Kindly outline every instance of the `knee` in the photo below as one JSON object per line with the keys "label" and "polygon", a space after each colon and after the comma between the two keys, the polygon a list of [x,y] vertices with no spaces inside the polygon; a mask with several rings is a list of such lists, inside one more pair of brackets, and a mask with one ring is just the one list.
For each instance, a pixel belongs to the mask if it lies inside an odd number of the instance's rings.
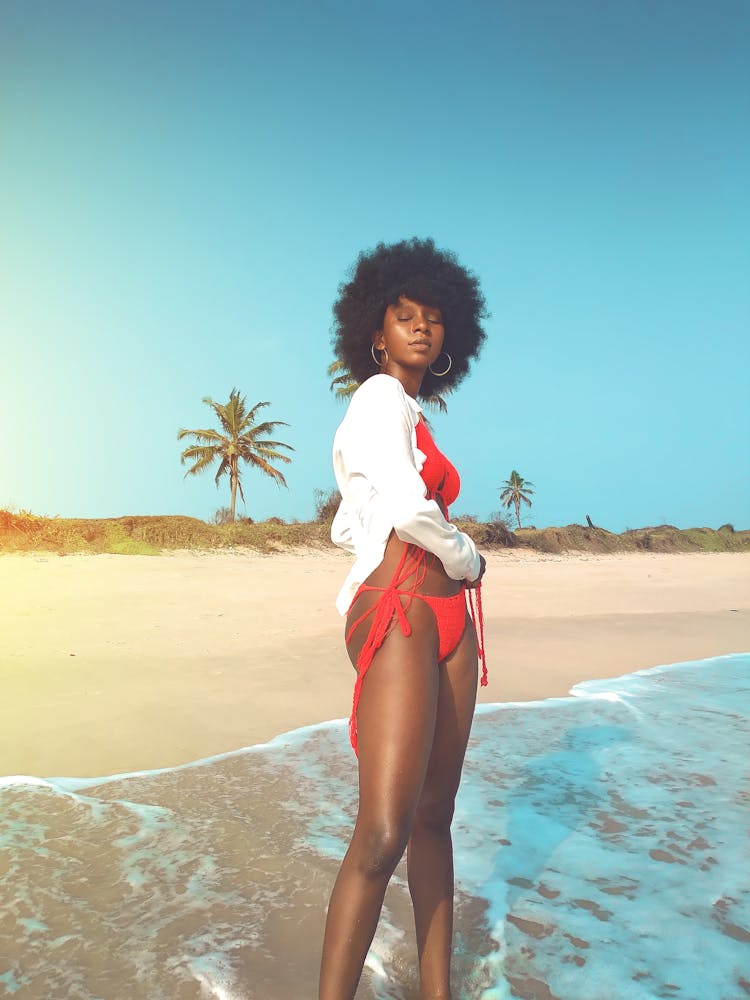
{"label": "knee", "polygon": [[454,795],[449,797],[420,803],[417,809],[415,819],[415,826],[433,833],[444,834],[449,833],[454,813],[455,801]]}
{"label": "knee", "polygon": [[390,877],[398,864],[404,852],[409,835],[409,830],[396,824],[380,824],[363,831],[358,838],[357,862],[361,872],[368,878]]}

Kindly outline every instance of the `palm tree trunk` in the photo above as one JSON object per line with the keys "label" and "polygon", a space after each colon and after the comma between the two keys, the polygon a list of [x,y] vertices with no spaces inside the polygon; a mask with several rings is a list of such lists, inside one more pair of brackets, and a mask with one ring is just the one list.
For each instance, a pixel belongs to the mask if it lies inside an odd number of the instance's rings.
{"label": "palm tree trunk", "polygon": [[514,502],[517,519],[517,525],[519,529],[521,528],[520,509],[520,497],[514,497]]}
{"label": "palm tree trunk", "polygon": [[231,506],[230,510],[231,522],[235,523],[236,494],[237,490],[237,459],[234,455],[230,460],[230,472],[231,494]]}

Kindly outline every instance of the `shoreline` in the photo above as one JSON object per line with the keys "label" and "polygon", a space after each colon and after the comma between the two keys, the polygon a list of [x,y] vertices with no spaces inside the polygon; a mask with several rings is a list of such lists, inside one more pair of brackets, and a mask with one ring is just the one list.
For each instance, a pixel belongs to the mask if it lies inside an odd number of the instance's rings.
{"label": "shoreline", "polygon": [[[7,555],[0,563],[3,704],[0,708],[0,774],[90,777],[175,766],[264,743],[290,730],[348,716],[354,677],[343,648],[342,623],[332,604],[349,562],[345,553],[170,553],[158,556],[77,555]],[[526,702],[565,696],[577,682],[632,673],[640,669],[750,650],[750,555],[739,553],[646,553],[546,555],[512,550],[489,554],[484,599],[490,684],[479,692],[480,703]]]}
{"label": "shoreline", "polygon": [[[64,791],[83,794],[90,788],[94,789],[110,782],[150,777],[164,773],[209,765],[241,756],[250,752],[276,749],[275,745],[282,746],[292,738],[299,739],[313,732],[336,726],[344,726],[349,723],[346,717],[321,720],[278,733],[264,741],[167,766],[101,775],[82,776],[66,774],[41,776],[22,774],[0,775],[0,787],[29,784],[50,784]],[[536,708],[544,706],[551,702],[559,702],[586,697],[586,693],[573,693],[582,685],[604,681],[622,681],[637,676],[708,663],[718,659],[750,655],[749,649],[700,659],[653,665],[626,673],[605,678],[589,678],[578,682],[564,695],[548,695],[532,700],[495,702],[477,701],[475,718],[501,709]]]}

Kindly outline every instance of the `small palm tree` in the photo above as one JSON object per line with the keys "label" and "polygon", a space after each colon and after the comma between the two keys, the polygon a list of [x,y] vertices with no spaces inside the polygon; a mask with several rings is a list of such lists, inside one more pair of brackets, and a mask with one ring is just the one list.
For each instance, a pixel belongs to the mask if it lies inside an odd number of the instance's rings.
{"label": "small palm tree", "polygon": [[274,431],[277,426],[289,426],[283,421],[255,422],[258,411],[270,403],[258,402],[248,411],[246,407],[246,397],[241,397],[238,389],[232,388],[227,404],[218,403],[206,396],[202,401],[213,408],[224,433],[210,429],[179,429],[178,440],[191,435],[198,442],[181,453],[181,463],[194,462],[184,475],[196,475],[212,465],[218,459],[220,463],[215,478],[217,489],[222,475],[229,473],[231,494],[230,521],[235,521],[236,495],[238,489],[243,503],[245,499],[241,481],[240,459],[274,479],[277,485],[287,486],[284,475],[270,463],[274,461],[291,462],[291,458],[277,450],[280,448],[293,451],[292,447],[280,441],[270,440],[266,436]]}
{"label": "small palm tree", "polygon": [[500,502],[507,508],[514,504],[517,521],[517,528],[521,527],[520,509],[521,501],[530,507],[532,503],[530,496],[534,494],[533,483],[525,480],[514,469],[509,479],[502,485],[500,495]]}

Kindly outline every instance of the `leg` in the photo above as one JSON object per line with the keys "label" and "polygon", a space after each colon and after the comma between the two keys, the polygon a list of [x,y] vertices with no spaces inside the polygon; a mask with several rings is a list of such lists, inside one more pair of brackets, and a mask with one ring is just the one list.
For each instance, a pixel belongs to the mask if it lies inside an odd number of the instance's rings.
{"label": "leg", "polygon": [[359,809],[353,836],[336,881],[329,906],[323,950],[319,1000],[349,1000],[354,997],[366,955],[376,929],[386,887],[408,841],[427,768],[433,737],[438,699],[437,636],[433,612],[421,601],[415,600],[408,614],[413,632],[407,640],[398,629],[393,629],[378,652],[364,680],[358,714],[359,752]]}
{"label": "leg", "polygon": [[450,827],[475,705],[477,685],[477,647],[474,629],[467,616],[466,628],[457,648],[439,667],[440,680],[433,747],[408,847],[408,878],[414,909],[420,968],[420,1000],[433,1000],[450,997],[450,962],[452,950],[453,916],[453,855]]}

